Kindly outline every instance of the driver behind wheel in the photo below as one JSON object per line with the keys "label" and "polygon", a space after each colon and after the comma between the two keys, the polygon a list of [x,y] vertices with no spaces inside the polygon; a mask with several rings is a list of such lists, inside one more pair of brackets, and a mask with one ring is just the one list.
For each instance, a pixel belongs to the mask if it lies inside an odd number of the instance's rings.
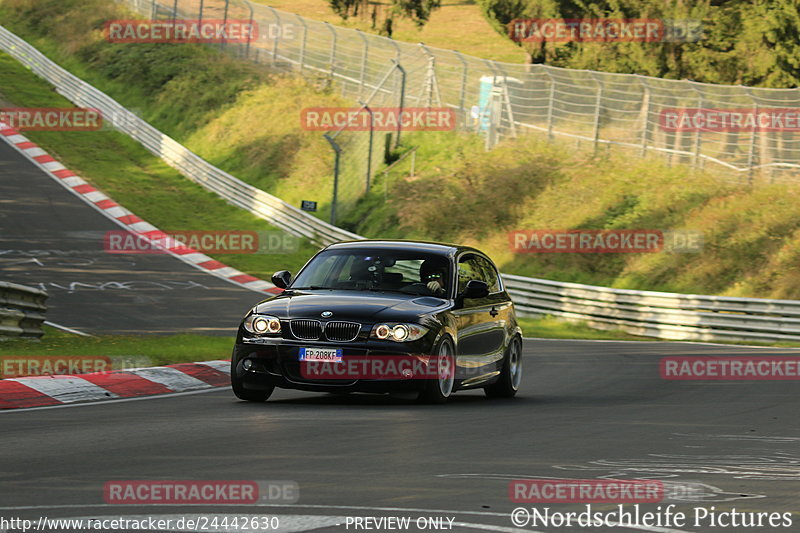
{"label": "driver behind wheel", "polygon": [[446,284],[448,267],[446,260],[427,259],[422,264],[420,268],[420,281],[425,284],[430,292],[435,296],[441,297],[445,295],[446,291]]}

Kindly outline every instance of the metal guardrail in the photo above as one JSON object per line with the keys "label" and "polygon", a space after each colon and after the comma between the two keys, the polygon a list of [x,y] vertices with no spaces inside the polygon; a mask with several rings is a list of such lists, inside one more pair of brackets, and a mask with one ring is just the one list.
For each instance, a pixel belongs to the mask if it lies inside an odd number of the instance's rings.
{"label": "metal guardrail", "polygon": [[503,138],[534,132],[587,144],[595,148],[613,146],[638,156],[661,155],[668,161],[717,170],[722,177],[737,182],[752,183],[757,175],[771,181],[797,181],[800,170],[800,137],[794,127],[756,128],[690,128],[682,132],[665,127],[665,112],[677,109],[703,109],[725,111],[749,109],[772,121],[770,111],[800,108],[800,91],[713,84],[636,75],[561,68],[547,65],[504,63],[419,44],[406,43],[314,20],[245,0],[117,0],[144,16],[156,18],[218,18],[250,20],[264,30],[257,39],[243,43],[227,43],[226,47],[235,54],[280,70],[292,70],[307,75],[328,77],[339,85],[343,96],[357,100],[377,86],[377,78],[395,61],[408,75],[402,88],[407,106],[450,106],[458,115],[460,128],[484,133],[489,149]]}
{"label": "metal guardrail", "polygon": [[598,329],[621,329],[632,334],[677,340],[713,340],[774,342],[779,341],[800,342],[800,301],[699,295],[608,288],[581,284],[543,280],[504,274],[504,282],[521,314],[531,316],[549,315],[583,321]]}
{"label": "metal guardrail", "polygon": [[47,309],[45,302],[47,298],[47,293],[41,290],[7,282],[0,282],[0,339],[7,337],[27,337],[38,338],[43,336],[44,332],[42,328],[45,318],[43,314]]}
{"label": "metal guardrail", "polygon": [[58,92],[78,106],[98,109],[104,117],[104,122],[112,124],[116,129],[130,136],[190,180],[215,193],[237,207],[245,209],[294,235],[305,237],[318,244],[326,244],[340,240],[359,239],[359,236],[331,225],[308,214],[276,197],[246,183],[212,165],[126,109],[110,97],[73,75],[50,60],[33,47],[0,25],[0,49],[7,53],[28,67],[36,74],[54,85]]}
{"label": "metal guardrail", "polygon": [[[548,315],[584,321],[598,329],[621,329],[633,334],[675,340],[800,341],[800,301],[693,295],[617,289],[509,275],[502,276],[519,312],[523,315]],[[60,93],[77,105],[99,109],[115,127],[138,141],[150,151],[178,170],[185,176],[235,205],[269,221],[293,235],[308,237],[317,244],[364,238],[326,223],[218,169],[148,124],[103,93],[64,70],[17,36],[0,26],[0,49],[8,53],[55,86]]]}

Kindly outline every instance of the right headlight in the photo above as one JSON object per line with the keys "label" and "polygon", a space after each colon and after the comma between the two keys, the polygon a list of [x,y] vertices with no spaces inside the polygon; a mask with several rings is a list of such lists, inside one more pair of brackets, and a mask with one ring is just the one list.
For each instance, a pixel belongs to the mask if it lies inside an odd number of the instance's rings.
{"label": "right headlight", "polygon": [[421,325],[405,323],[381,323],[375,325],[372,329],[370,336],[381,340],[391,340],[397,342],[415,341],[423,337],[429,330]]}
{"label": "right headlight", "polygon": [[280,321],[277,317],[252,313],[245,318],[243,325],[248,332],[258,335],[277,335],[281,333],[281,326]]}

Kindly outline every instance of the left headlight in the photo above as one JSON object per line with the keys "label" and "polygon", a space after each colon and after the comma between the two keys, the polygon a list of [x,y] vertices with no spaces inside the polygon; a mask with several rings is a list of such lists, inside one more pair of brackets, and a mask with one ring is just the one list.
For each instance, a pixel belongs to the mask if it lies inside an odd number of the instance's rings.
{"label": "left headlight", "polygon": [[391,340],[397,342],[415,341],[423,337],[430,330],[417,324],[401,323],[381,323],[375,325],[372,329],[370,337],[384,340]]}
{"label": "left headlight", "polygon": [[252,313],[245,318],[243,325],[248,332],[258,335],[277,335],[281,333],[281,326],[280,321],[277,317]]}

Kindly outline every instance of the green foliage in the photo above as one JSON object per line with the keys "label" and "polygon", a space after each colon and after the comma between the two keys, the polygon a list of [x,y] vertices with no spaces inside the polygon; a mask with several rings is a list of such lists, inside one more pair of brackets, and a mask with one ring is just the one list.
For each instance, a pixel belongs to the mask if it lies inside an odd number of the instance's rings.
{"label": "green foliage", "polygon": [[110,356],[114,369],[118,368],[117,362],[129,361],[129,365],[135,362],[136,366],[161,365],[187,362],[215,360],[229,358],[231,349],[235,339],[227,336],[208,336],[188,334],[172,335],[129,335],[82,337],[45,326],[45,335],[39,343],[27,339],[21,340],[8,340],[0,343],[0,356],[8,355],[19,356],[73,356],[77,354],[85,356]]}
{"label": "green foliage", "polygon": [[[372,7],[372,17],[373,29],[379,24],[382,34],[392,37],[393,29],[393,20],[398,17],[410,20],[418,27],[423,27],[429,19],[432,12],[441,6],[441,0],[390,0],[388,9],[381,9],[383,21],[377,23],[378,11],[377,5]],[[366,14],[370,4],[365,0],[328,0],[331,9],[344,20],[359,13]]]}
{"label": "green foliage", "polygon": [[[800,209],[796,201],[800,187],[787,185],[760,185],[751,190],[729,185],[708,174],[690,172],[685,166],[666,167],[660,160],[639,159],[622,152],[598,158],[571,145],[551,145],[533,135],[511,140],[487,153],[479,136],[446,132],[407,132],[402,149],[417,145],[415,173],[410,177],[411,157],[405,159],[386,177],[379,171],[369,193],[343,221],[346,228],[370,237],[437,239],[475,245],[491,254],[506,273],[631,288],[800,299]],[[79,19],[92,20],[93,14],[107,8],[106,0],[4,0],[0,7],[3,22],[66,67],[130,107],[140,107],[148,120],[224,170],[298,205],[300,199],[320,199],[323,217],[329,196],[332,158],[330,148],[317,132],[302,131],[294,118],[304,106],[348,105],[339,98],[298,78],[270,76],[202,47],[196,51],[207,67],[200,71],[188,47],[98,46],[99,35],[80,29]],[[31,136],[134,211],[165,229],[198,229],[191,221],[211,229],[260,229],[266,225],[184,179],[125,137],[111,132],[32,132]],[[703,253],[607,254],[514,254],[509,250],[508,231],[519,229],[574,229],[580,228],[702,229],[706,245]],[[64,105],[64,98],[7,57],[0,65],[4,93],[16,104],[46,107]],[[294,269],[315,250],[309,245],[293,256],[230,256],[221,260],[256,275],[267,276],[280,266]],[[60,39],[49,33],[47,23],[32,19],[45,16],[47,5],[79,33]],[[737,56],[706,49],[710,61],[721,59],[720,77],[739,71]],[[125,62],[137,75],[117,70],[117,61]],[[642,62],[633,52],[628,57],[631,65]],[[776,39],[772,33],[758,38]]]}
{"label": "green foliage", "polygon": [[485,15],[498,32],[508,35],[507,24],[515,19],[538,18],[612,18],[689,19],[701,21],[703,28],[703,37],[699,42],[677,43],[594,42],[580,43],[522,43],[533,63],[545,63],[557,66],[624,73],[634,73],[672,79],[691,79],[702,82],[781,88],[800,86],[800,11],[797,0],[729,0],[689,2],[676,0],[477,0]]}

